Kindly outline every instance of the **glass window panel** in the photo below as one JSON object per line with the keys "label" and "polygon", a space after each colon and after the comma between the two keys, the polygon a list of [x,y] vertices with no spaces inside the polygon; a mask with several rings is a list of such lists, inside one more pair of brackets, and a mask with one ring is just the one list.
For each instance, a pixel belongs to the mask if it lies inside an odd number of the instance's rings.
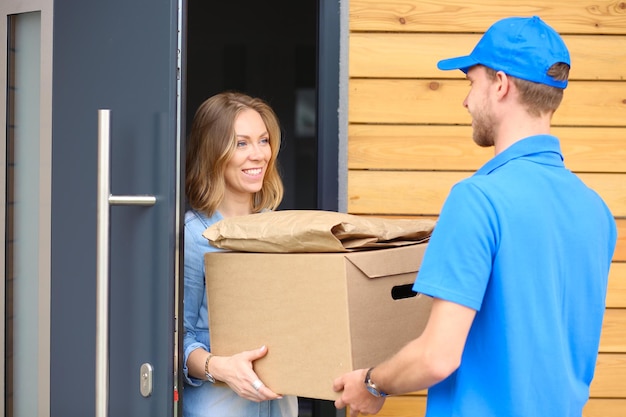
{"label": "glass window panel", "polygon": [[41,12],[32,12],[9,16],[7,98],[7,166],[6,225],[5,318],[6,322],[5,355],[5,417],[38,415],[37,386],[33,381],[38,374],[38,344],[39,324],[38,319],[39,249],[40,131]]}

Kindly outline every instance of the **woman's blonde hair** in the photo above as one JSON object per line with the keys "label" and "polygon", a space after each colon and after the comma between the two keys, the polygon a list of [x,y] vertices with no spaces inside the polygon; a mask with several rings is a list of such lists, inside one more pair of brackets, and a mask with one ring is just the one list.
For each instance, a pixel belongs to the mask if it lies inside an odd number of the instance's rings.
{"label": "woman's blonde hair", "polygon": [[267,166],[261,190],[254,194],[252,204],[252,212],[258,212],[266,209],[275,210],[282,200],[284,190],[277,164],[277,158],[281,143],[281,132],[277,116],[265,101],[237,92],[224,92],[211,97],[202,103],[195,113],[187,146],[185,187],[189,205],[194,209],[202,212],[209,216],[213,215],[224,198],[225,190],[225,167],[232,157],[236,149],[236,133],[234,127],[236,118],[243,110],[252,109],[259,113],[267,129],[272,154]]}

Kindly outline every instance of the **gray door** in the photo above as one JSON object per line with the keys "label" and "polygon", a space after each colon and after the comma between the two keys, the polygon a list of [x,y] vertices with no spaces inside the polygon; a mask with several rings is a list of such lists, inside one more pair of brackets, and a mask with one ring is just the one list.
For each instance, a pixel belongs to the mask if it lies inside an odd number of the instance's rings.
{"label": "gray door", "polygon": [[[54,0],[52,154],[51,351],[51,416],[94,416],[104,397],[109,416],[174,416],[176,377],[174,373],[176,358],[177,263],[179,196],[178,60],[178,0]],[[97,302],[102,299],[96,287],[97,263],[98,109],[110,109],[110,193],[116,196],[152,195],[157,199],[155,205],[112,205],[109,210],[109,249],[106,316],[106,384],[97,385],[99,351],[97,346]]]}

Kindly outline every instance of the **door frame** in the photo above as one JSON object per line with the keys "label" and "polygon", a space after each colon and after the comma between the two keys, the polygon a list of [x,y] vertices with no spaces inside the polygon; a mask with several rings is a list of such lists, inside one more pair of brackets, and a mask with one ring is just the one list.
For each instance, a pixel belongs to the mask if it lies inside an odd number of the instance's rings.
{"label": "door frame", "polygon": [[340,100],[340,58],[342,45],[341,32],[341,2],[336,0],[318,0],[318,19],[317,96],[318,168],[318,209],[335,211],[339,211],[340,191],[340,173],[339,168],[342,155],[340,148],[341,139],[340,120],[342,104]]}

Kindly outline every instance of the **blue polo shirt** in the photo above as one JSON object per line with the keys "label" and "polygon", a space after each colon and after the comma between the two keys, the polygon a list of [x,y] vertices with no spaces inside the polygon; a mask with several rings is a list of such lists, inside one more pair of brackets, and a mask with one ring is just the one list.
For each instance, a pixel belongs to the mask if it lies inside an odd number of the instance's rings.
{"label": "blue polo shirt", "polygon": [[538,135],[521,140],[493,158],[472,176],[454,185],[443,207],[414,286],[413,290],[475,309],[477,313],[468,336],[460,367],[449,378],[429,388],[426,417],[456,416],[473,417],[580,417],[588,396],[596,362],[606,297],[608,273],[617,238],[615,220],[602,199],[564,166],[558,139],[549,135]]}

